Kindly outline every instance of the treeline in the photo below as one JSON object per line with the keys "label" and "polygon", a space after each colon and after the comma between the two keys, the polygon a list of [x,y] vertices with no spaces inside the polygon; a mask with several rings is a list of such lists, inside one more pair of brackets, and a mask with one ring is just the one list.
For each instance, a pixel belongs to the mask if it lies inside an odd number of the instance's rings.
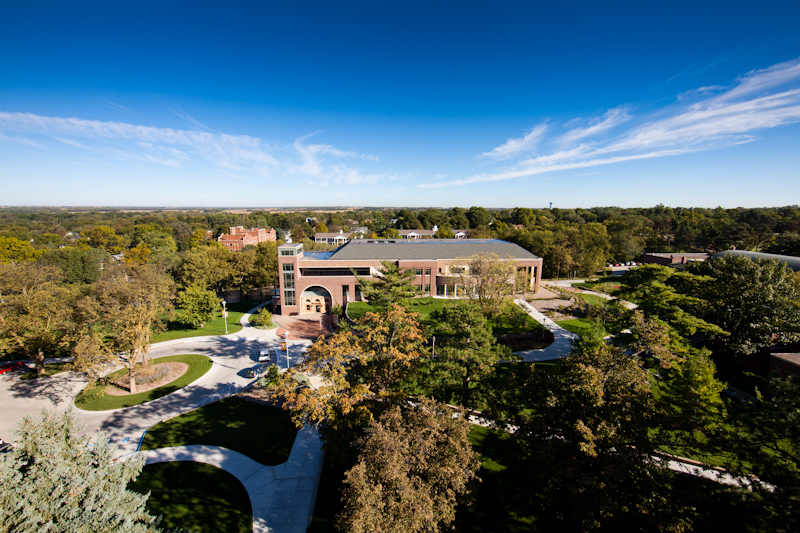
{"label": "treeline", "polygon": [[142,263],[158,263],[175,272],[184,259],[179,254],[214,241],[231,226],[275,227],[280,242],[290,236],[294,242],[305,242],[308,249],[320,248],[312,240],[316,232],[350,231],[357,226],[367,228],[370,237],[396,237],[398,229],[439,229],[442,236],[450,236],[451,229],[465,229],[471,238],[501,238],[518,244],[544,259],[544,277],[590,275],[606,263],[637,260],[644,252],[715,252],[732,248],[800,256],[800,207],[713,209],[658,206],[650,208],[597,207],[589,209],[540,209],[522,208],[491,210],[481,207],[442,209],[363,209],[340,212],[317,212],[313,211],[232,213],[221,211],[160,211],[142,212],[114,211],[67,211],[59,209],[6,209],[0,211],[0,261],[24,258],[39,251],[67,246],[82,246],[106,251],[112,254],[124,253],[128,259]]}

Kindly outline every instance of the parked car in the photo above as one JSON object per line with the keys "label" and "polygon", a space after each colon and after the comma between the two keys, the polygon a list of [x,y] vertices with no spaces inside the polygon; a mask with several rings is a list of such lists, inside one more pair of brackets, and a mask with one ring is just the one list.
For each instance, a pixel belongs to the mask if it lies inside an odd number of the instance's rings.
{"label": "parked car", "polygon": [[268,365],[264,364],[259,364],[252,368],[248,369],[246,376],[248,378],[253,378],[260,377],[266,373]]}
{"label": "parked car", "polygon": [[23,365],[23,362],[14,362],[10,363],[7,363],[1,366],[0,367],[0,374],[2,374],[10,371],[20,367]]}
{"label": "parked car", "polygon": [[258,361],[261,362],[266,362],[271,361],[270,348],[265,348],[267,349],[261,349],[258,356]]}

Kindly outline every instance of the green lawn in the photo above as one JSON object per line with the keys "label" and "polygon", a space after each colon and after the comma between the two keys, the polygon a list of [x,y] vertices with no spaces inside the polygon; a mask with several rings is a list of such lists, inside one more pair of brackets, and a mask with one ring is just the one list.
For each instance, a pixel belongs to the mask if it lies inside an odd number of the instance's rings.
{"label": "green lawn", "polygon": [[615,290],[617,290],[621,287],[619,277],[613,276],[605,276],[593,281],[583,283],[575,284],[572,286],[590,290],[610,294]]}
{"label": "green lawn", "polygon": [[[213,320],[206,323],[203,328],[195,328],[180,321],[183,311],[178,309],[174,320],[169,323],[166,330],[151,337],[151,343],[163,342],[164,341],[197,336],[218,335],[225,335],[225,321],[221,314],[221,310]],[[240,322],[241,317],[258,304],[254,302],[240,302],[227,305],[228,312],[227,323],[228,333],[235,333],[242,329]]]}
{"label": "green lawn", "polygon": [[[410,300],[407,307],[409,311],[412,311],[420,314],[420,319],[421,323],[429,327],[435,324],[430,318],[430,314],[436,311],[440,311],[448,300],[429,297],[415,298]],[[362,317],[368,312],[374,312],[379,310],[365,302],[354,302],[347,305],[347,309],[348,315],[351,319],[356,320]]]}
{"label": "green lawn", "polygon": [[580,296],[585,300],[591,305],[597,307],[604,307],[609,304],[610,300],[597,296],[589,294],[581,294]]}
{"label": "green lawn", "polygon": [[504,432],[473,425],[468,436],[474,450],[480,455],[481,465],[478,474],[481,481],[472,485],[472,490],[464,503],[457,508],[455,526],[458,531],[467,532],[527,532],[535,530],[535,516],[529,510],[520,505],[518,495],[529,488],[519,486],[518,479],[508,467],[506,459],[511,452],[510,442],[511,436]]}
{"label": "green lawn", "polygon": [[[177,355],[154,359],[155,363],[174,362],[184,362],[190,366],[185,374],[172,382],[163,386],[149,391],[131,395],[121,396],[114,396],[104,393],[105,385],[99,382],[94,385],[88,387],[76,396],[75,404],[78,408],[91,411],[99,411],[124,408],[154,400],[172,393],[193,382],[205,374],[213,366],[210,358],[200,355]],[[129,373],[127,369],[121,369],[110,374],[106,377],[112,380]]]}
{"label": "green lawn", "polygon": [[42,376],[38,376],[35,369],[29,371],[21,375],[19,379],[25,380],[32,379],[36,379],[39,377],[43,377],[50,376],[65,372],[67,371],[66,367],[71,363],[63,362],[65,363],[45,363],[45,371]]}
{"label": "green lawn", "polygon": [[139,478],[128,485],[129,489],[141,493],[151,492],[147,507],[151,514],[163,516],[162,526],[168,528],[181,528],[194,532],[248,533],[253,531],[251,505],[247,492],[241,482],[232,475],[219,468],[207,464],[191,462],[168,462],[145,466]]}
{"label": "green lawn", "polygon": [[572,319],[568,320],[555,321],[557,324],[568,331],[580,335],[590,330],[593,326],[593,322],[589,320],[583,319]]}
{"label": "green lawn", "polygon": [[149,430],[143,440],[141,448],[143,450],[182,445],[200,444],[224,447],[241,453],[262,464],[273,466],[287,461],[298,430],[291,420],[289,413],[279,408],[248,401],[235,397],[231,397],[158,424]]}
{"label": "green lawn", "polygon": [[[536,332],[542,330],[542,326],[514,304],[512,314],[516,319],[512,318],[507,315],[502,316],[497,322],[491,324],[494,334],[500,334]],[[442,334],[437,322],[431,319],[431,314],[435,311],[439,311],[444,307],[445,303],[453,300],[439,298],[426,297],[411,299],[408,306],[409,310],[420,314],[420,322],[434,335]],[[368,312],[378,310],[365,302],[356,302],[348,304],[348,315],[351,319],[356,320],[362,317]]]}

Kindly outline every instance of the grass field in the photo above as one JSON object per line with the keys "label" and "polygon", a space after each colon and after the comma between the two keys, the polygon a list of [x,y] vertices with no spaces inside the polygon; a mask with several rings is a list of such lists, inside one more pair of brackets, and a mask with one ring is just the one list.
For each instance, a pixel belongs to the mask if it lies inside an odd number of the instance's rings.
{"label": "grass field", "polygon": [[605,276],[593,281],[578,284],[574,284],[574,286],[588,290],[610,294],[621,287],[619,277],[613,276]]}
{"label": "grass field", "polygon": [[139,478],[128,485],[128,489],[143,493],[152,492],[146,506],[152,515],[163,515],[162,526],[168,528],[182,528],[196,533],[207,532],[248,533],[253,531],[251,503],[244,486],[232,475],[219,468],[208,464],[189,462],[168,462],[145,466]]}
{"label": "grass field", "polygon": [[262,464],[273,466],[287,461],[298,430],[291,420],[289,413],[279,408],[247,401],[236,397],[231,397],[158,424],[150,429],[143,440],[141,448],[143,450],[182,445],[199,444],[221,446],[241,453]]}
{"label": "grass field", "polygon": [[[420,314],[420,323],[435,335],[443,334],[437,322],[432,319],[430,315],[435,311],[439,311],[444,307],[445,303],[453,300],[439,298],[426,297],[411,299],[408,306],[409,310]],[[541,331],[543,327],[531,317],[515,306],[513,312],[518,318],[514,320],[505,315],[491,325],[495,334],[503,334]],[[351,319],[356,320],[362,317],[368,312],[378,310],[365,302],[355,302],[348,305],[348,315]]]}
{"label": "grass field", "polygon": [[[208,357],[200,355],[176,355],[155,359],[155,363],[174,362],[182,362],[188,364],[189,368],[185,374],[177,379],[163,386],[149,391],[136,394],[121,396],[114,396],[104,393],[105,385],[97,383],[88,387],[76,396],[75,404],[78,408],[91,411],[99,411],[124,408],[154,400],[172,393],[193,382],[209,371],[213,363]],[[128,369],[121,369],[110,374],[107,378],[112,380],[128,374]]]}
{"label": "grass field", "polygon": [[[182,310],[178,309],[174,320],[169,323],[166,330],[151,337],[151,343],[163,342],[164,341],[197,336],[218,335],[225,335],[225,321],[221,314],[221,310],[213,320],[206,323],[204,328],[196,328],[181,321]],[[240,322],[241,317],[258,304],[257,302],[240,302],[227,305],[228,313],[227,321],[228,333],[235,333],[242,329]]]}
{"label": "grass field", "polygon": [[591,321],[584,319],[570,319],[568,320],[564,320],[556,321],[557,324],[568,331],[580,335],[588,331],[592,328],[593,324]]}
{"label": "grass field", "polygon": [[589,294],[581,294],[580,296],[590,304],[596,307],[604,307],[609,304],[610,300],[597,296]]}

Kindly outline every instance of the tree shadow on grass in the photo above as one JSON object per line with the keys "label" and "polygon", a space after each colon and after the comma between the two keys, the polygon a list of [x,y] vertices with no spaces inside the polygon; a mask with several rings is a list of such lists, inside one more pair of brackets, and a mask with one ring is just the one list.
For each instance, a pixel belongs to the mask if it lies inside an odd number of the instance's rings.
{"label": "tree shadow on grass", "polygon": [[163,515],[163,525],[170,528],[180,527],[192,531],[221,531],[235,533],[252,531],[252,514],[251,503],[247,492],[242,483],[231,474],[211,465],[192,462],[170,462],[154,464],[146,466],[137,480],[129,484],[128,489],[143,493],[151,492],[147,507],[154,515]]}

